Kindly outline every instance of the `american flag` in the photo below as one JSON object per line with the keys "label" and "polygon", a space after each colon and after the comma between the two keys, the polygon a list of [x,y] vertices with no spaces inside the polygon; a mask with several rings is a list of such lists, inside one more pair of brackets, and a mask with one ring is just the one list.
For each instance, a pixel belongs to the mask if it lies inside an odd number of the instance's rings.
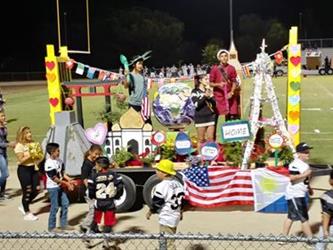
{"label": "american flag", "polygon": [[185,199],[188,200],[191,205],[200,207],[209,208],[230,205],[253,205],[254,203],[252,181],[250,171],[242,171],[237,168],[226,168],[222,166],[210,166],[206,167],[192,167],[183,171],[184,179],[185,181],[186,195]]}
{"label": "american flag", "polygon": [[151,115],[151,110],[150,103],[148,98],[148,94],[147,90],[151,89],[152,81],[151,79],[147,79],[146,82],[146,87],[145,91],[143,100],[142,98],[141,109],[141,115],[143,120],[145,121],[149,119]]}
{"label": "american flag", "polygon": [[141,114],[142,118],[144,121],[148,120],[151,114],[151,110],[149,100],[147,96],[145,96],[142,101],[141,108]]}

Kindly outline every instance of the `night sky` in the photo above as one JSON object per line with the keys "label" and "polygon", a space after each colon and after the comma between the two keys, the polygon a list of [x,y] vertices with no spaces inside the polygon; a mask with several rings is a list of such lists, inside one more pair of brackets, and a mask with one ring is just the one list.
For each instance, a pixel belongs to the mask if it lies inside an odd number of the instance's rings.
{"label": "night sky", "polygon": [[[0,71],[4,72],[13,71],[42,71],[46,43],[57,45],[56,8],[56,0],[12,1],[2,1],[1,28],[2,36],[2,44],[0,52]],[[120,8],[128,8],[137,6],[165,12],[184,23],[184,40],[192,41],[203,47],[208,40],[215,38],[223,40],[227,47],[229,46],[229,0],[169,0],[165,1],[153,0],[90,0],[90,14],[91,22],[98,19],[103,20],[106,8],[111,11]],[[275,18],[284,24],[288,28],[293,25],[301,25],[300,36],[304,38],[328,38],[333,37],[333,26],[331,20],[331,9],[324,4],[330,1],[321,1],[316,6],[316,1],[302,1],[282,0],[278,1],[260,0],[233,0],[234,20],[234,32],[236,37],[241,24],[238,20],[241,15],[254,13],[265,19]],[[82,14],[84,0],[70,0],[60,1],[66,3],[66,11],[72,13],[67,21],[69,28],[85,19]],[[112,37],[108,36],[107,30],[91,29],[92,40],[95,34],[101,32],[105,34],[104,38],[112,44]],[[88,61],[94,57],[94,47],[92,47],[92,54],[82,58]],[[99,41],[94,41],[94,46],[98,46]],[[120,57],[111,53],[110,57]],[[66,38],[71,41],[71,35]],[[75,39],[84,40],[84,37]]]}

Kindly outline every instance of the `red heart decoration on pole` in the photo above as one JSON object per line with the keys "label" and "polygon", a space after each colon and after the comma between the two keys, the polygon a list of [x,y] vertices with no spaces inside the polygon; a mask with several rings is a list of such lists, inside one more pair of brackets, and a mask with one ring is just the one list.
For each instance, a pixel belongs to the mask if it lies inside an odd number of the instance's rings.
{"label": "red heart decoration on pole", "polygon": [[55,68],[55,63],[52,61],[47,61],[46,60],[45,65],[50,71],[53,70],[54,66]]}
{"label": "red heart decoration on pole", "polygon": [[295,66],[297,66],[301,61],[301,57],[297,56],[298,57],[293,57],[293,55],[290,59],[291,63]]}
{"label": "red heart decoration on pole", "polygon": [[59,99],[57,98],[49,98],[49,103],[54,107],[56,107],[58,105],[59,101]]}

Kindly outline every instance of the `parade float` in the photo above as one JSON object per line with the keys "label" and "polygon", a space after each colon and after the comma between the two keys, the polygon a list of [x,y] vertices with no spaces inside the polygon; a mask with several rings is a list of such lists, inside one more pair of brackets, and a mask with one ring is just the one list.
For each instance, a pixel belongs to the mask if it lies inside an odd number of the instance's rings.
{"label": "parade float", "polygon": [[[123,113],[118,122],[97,123],[93,128],[84,128],[82,98],[92,96],[104,96],[108,114],[113,112],[111,98],[122,99],[112,89],[121,83],[123,75],[87,65],[69,58],[65,47],[61,48],[59,57],[56,56],[52,45],[47,45],[47,55],[45,59],[46,73],[48,84],[51,126],[43,145],[49,142],[58,142],[60,146],[67,173],[72,176],[79,176],[84,153],[92,143],[102,145],[106,155],[114,161],[114,170],[123,176],[125,188],[124,194],[116,203],[118,212],[129,211],[139,196],[142,196],[146,204],[150,205],[152,192],[159,181],[155,174],[154,164],[164,157],[174,161],[179,172],[179,177],[185,184],[188,192],[187,199],[190,205],[205,208],[233,205],[253,205],[256,211],[283,212],[287,209],[284,198],[284,190],[289,180],[280,160],[292,160],[293,145],[299,142],[300,107],[300,46],[297,42],[297,27],[290,29],[290,43],[288,47],[289,70],[288,83],[288,126],[286,126],[279,108],[272,80],[272,58],[281,53],[281,50],[269,56],[265,51],[265,39],[261,46],[261,51],[252,65],[254,69],[253,90],[251,100],[249,119],[227,122],[220,127],[223,143],[209,142],[204,145],[199,152],[195,152],[196,138],[190,135],[187,128],[191,124],[195,108],[190,98],[191,88],[180,79],[172,79],[172,83],[166,84],[167,79],[148,79],[150,87],[156,83],[159,87],[153,98],[152,109],[156,120],[164,126],[165,130],[155,131],[151,124],[146,124],[140,114],[131,109]],[[270,126],[271,132],[262,144],[257,143],[257,131],[266,126]],[[270,103],[273,115],[271,118],[263,118],[261,110],[264,103]],[[86,75],[88,81],[71,79],[71,72],[81,75]],[[223,181],[210,180],[212,173],[217,173]],[[260,163],[265,167],[255,169],[255,162]],[[126,66],[127,59],[122,54],[121,61]],[[267,158],[271,157],[272,161],[268,163]]]}

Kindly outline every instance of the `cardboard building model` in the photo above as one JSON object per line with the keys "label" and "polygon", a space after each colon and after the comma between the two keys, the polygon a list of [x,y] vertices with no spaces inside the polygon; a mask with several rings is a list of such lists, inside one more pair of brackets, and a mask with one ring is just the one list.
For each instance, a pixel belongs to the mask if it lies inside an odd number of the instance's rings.
{"label": "cardboard building model", "polygon": [[138,154],[141,154],[148,151],[152,153],[151,137],[153,133],[153,127],[149,124],[145,124],[140,114],[131,108],[123,114],[120,119],[119,123],[114,124],[111,129],[108,133],[106,140],[105,149],[109,158],[122,148],[127,148],[131,147],[132,151]]}

